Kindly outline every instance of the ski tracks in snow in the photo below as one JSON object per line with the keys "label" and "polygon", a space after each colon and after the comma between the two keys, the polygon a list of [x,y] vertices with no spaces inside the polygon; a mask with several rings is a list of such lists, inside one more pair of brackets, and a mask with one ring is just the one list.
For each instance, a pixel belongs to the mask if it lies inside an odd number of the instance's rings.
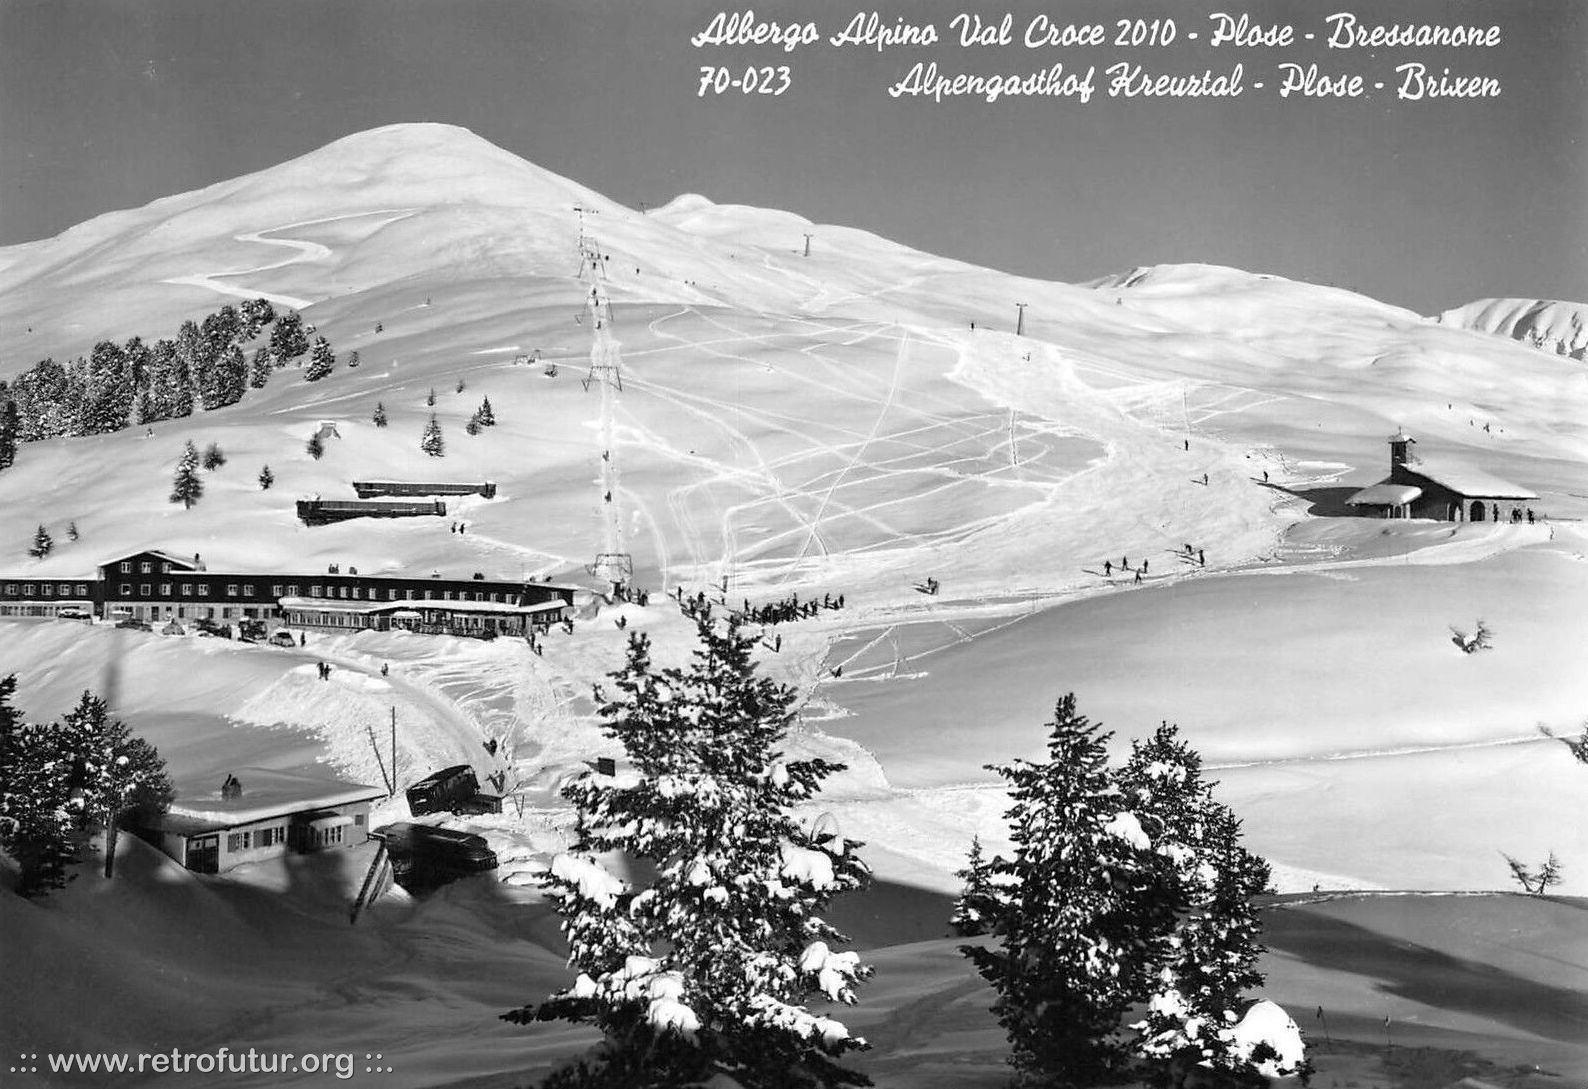
{"label": "ski tracks in snow", "polygon": [[222,270],[166,279],[160,282],[205,288],[228,296],[245,299],[264,298],[276,305],[302,310],[312,305],[313,300],[221,282],[219,278],[247,276],[272,271],[305,262],[325,261],[332,256],[332,250],[323,244],[295,239],[264,237],[269,234],[326,223],[376,216],[387,217],[373,226],[372,231],[415,214],[419,209],[382,209],[305,220],[232,236],[236,241],[288,248],[293,251],[291,255],[277,261],[241,269]]}

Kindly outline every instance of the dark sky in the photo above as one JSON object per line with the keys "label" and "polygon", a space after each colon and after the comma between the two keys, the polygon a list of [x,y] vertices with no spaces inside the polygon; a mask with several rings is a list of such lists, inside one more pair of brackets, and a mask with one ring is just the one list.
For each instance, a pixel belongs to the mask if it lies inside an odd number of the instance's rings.
{"label": "dark sky", "polygon": [[[1205,2],[923,0],[876,9],[890,26],[897,17],[935,25],[944,40],[935,48],[835,48],[825,43],[862,7],[824,1],[755,3],[763,22],[815,21],[825,42],[787,53],[775,46],[691,46],[723,0],[0,0],[0,245],[50,236],[83,219],[269,166],[361,129],[402,121],[450,121],[630,206],[661,203],[681,192],[796,211],[817,221],[862,227],[919,248],[1046,279],[1081,280],[1143,264],[1200,260],[1348,287],[1428,313],[1491,294],[1588,300],[1588,4],[1574,0],[1379,0],[1355,10],[1362,23],[1500,24],[1504,44],[1486,49],[1210,48],[1210,12],[1228,9],[1327,36],[1325,18],[1348,0]],[[937,61],[945,72],[1027,74],[1062,60],[1068,70],[1128,61],[1165,74],[1246,67],[1244,96],[1194,100],[1051,99],[923,101],[886,94],[916,61]],[[1177,40],[1166,47],[1027,49],[1019,39],[1038,12],[1061,24],[1143,17],[1175,19]],[[1501,80],[1499,98],[1395,101],[1395,66],[1410,61]],[[1311,63],[1387,83],[1364,101],[1323,101],[1275,95],[1278,62]],[[790,67],[787,94],[697,96],[701,65]],[[1014,45],[961,48],[949,20],[960,10],[1013,19]]]}

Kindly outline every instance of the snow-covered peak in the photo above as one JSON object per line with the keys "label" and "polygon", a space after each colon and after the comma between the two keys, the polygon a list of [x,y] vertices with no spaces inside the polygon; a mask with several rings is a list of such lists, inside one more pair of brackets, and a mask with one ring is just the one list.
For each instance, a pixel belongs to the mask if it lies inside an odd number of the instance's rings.
{"label": "snow-covered peak", "polygon": [[1443,312],[1436,320],[1443,324],[1510,338],[1551,353],[1582,360],[1588,352],[1588,303],[1518,298],[1491,298],[1478,300]]}

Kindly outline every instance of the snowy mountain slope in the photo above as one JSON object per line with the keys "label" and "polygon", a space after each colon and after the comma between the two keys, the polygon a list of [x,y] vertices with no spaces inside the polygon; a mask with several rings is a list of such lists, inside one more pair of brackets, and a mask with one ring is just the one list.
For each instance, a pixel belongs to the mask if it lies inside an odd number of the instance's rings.
{"label": "snowy mountain slope", "polygon": [[[448,126],[416,125],[360,133],[274,169],[94,220],[53,239],[0,250],[0,375],[88,352],[97,337],[160,336],[236,297],[266,293],[304,310],[344,358],[330,378],[310,384],[292,367],[229,408],[108,435],[27,444],[0,478],[0,572],[74,576],[144,546],[202,553],[212,570],[316,572],[331,562],[377,571],[554,575],[596,585],[585,570],[616,524],[642,587],[756,601],[844,594],[846,607],[773,629],[764,667],[806,700],[791,748],[850,764],[805,816],[834,815],[883,877],[948,893],[972,832],[998,844],[1004,797],[980,765],[1038,751],[1050,701],[1069,689],[1124,742],[1169,718],[1202,750],[1282,887],[1497,887],[1508,880],[1500,850],[1531,859],[1558,852],[1572,893],[1588,890],[1588,839],[1558,818],[1578,806],[1587,772],[1538,727],[1573,735],[1587,690],[1576,663],[1588,597],[1588,384],[1578,363],[1337,290],[1211,265],[1155,266],[1077,286],[1013,277],[782,213],[685,197],[641,215]],[[554,788],[611,747],[596,723],[590,686],[622,660],[618,622],[649,635],[663,664],[689,653],[689,626],[659,592],[648,606],[606,605],[532,655],[526,647],[397,634],[320,635],[297,652],[42,621],[0,620],[0,673],[18,672],[20,708],[50,719],[117,667],[116,706],[185,776],[322,761],[359,782],[380,781],[366,730],[397,708],[403,782],[461,758],[525,784],[526,810],[477,819],[514,883],[529,884],[569,820]],[[1410,428],[1426,458],[1465,463],[1535,489],[1546,524],[1480,526],[1339,517],[1345,495],[1386,475],[1389,433]],[[448,518],[303,527],[292,500],[351,495],[349,481],[367,477],[496,480],[498,497],[449,500]],[[187,438],[228,453],[191,511],[167,501],[173,464]],[[889,994],[947,1010],[965,998],[934,952],[889,951],[895,965],[933,964]],[[585,386],[599,322],[621,354],[622,391]],[[1493,651],[1467,657],[1448,630],[1481,617],[1498,633]],[[597,280],[581,272],[578,204],[605,260]],[[408,1084],[435,1084],[446,1067],[416,1044]],[[418,436],[433,412],[445,431],[446,457],[425,457]],[[42,562],[24,555],[35,524],[55,530],[58,549]],[[906,1040],[897,1084],[938,1084],[913,1055]],[[308,1014],[272,1032],[283,1044],[319,1039]],[[443,924],[472,958],[489,939],[454,919]],[[500,422],[473,437],[462,427],[485,396]],[[304,441],[327,419],[338,429],[317,461]],[[452,1001],[399,972],[420,1008]],[[329,684],[308,676],[311,658],[337,666]],[[496,1049],[472,1071],[512,1069]],[[374,978],[349,963],[347,988]]]}
{"label": "snowy mountain slope", "polygon": [[1558,301],[1506,298],[1480,300],[1443,312],[1437,319],[1440,323],[1511,338],[1548,352],[1583,360],[1588,349],[1588,304]]}

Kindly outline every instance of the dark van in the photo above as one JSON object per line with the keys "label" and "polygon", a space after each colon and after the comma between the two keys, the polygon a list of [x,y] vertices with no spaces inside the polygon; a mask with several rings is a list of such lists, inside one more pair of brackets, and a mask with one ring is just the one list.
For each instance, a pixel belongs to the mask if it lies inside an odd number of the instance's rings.
{"label": "dark van", "polygon": [[472,765],[463,764],[441,769],[409,787],[406,794],[411,815],[422,816],[441,812],[464,813],[501,812],[501,798],[494,796],[481,794]]}

